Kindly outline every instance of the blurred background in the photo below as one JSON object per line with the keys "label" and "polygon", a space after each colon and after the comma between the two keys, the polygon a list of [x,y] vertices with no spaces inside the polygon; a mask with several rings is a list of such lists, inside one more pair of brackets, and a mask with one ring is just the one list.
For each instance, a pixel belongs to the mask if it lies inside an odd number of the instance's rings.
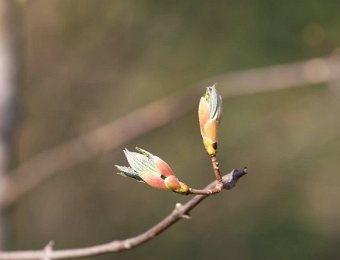
{"label": "blurred background", "polygon": [[[219,87],[224,94],[222,123],[220,127],[219,160],[223,172],[227,173],[233,168],[248,166],[249,174],[240,181],[235,189],[207,199],[193,211],[191,221],[181,221],[154,240],[133,250],[111,255],[99,256],[85,259],[205,259],[212,257],[219,259],[339,259],[340,225],[339,189],[340,143],[340,84],[329,78],[322,59],[339,54],[340,38],[340,3],[336,1],[306,0],[296,1],[245,0],[241,1],[187,1],[73,0],[30,0],[26,1],[13,1],[10,8],[12,20],[16,22],[18,51],[13,53],[21,64],[17,91],[11,111],[16,111],[15,124],[12,128],[12,158],[7,171],[12,171],[46,151],[110,123],[153,102],[177,93],[192,91],[192,95],[178,103],[172,110],[180,115],[169,115],[170,119],[156,127],[149,127],[136,121],[123,125],[126,141],[119,142],[120,135],[106,137],[118,141],[117,147],[100,145],[82,160],[73,162],[72,151],[65,149],[58,155],[70,158],[71,162],[50,174],[17,200],[5,207],[3,217],[3,248],[9,250],[42,249],[50,240],[54,240],[56,249],[88,246],[126,238],[143,232],[171,212],[176,202],[184,203],[190,198],[153,189],[115,174],[114,164],[127,165],[121,149],[141,147],[166,160],[181,180],[193,187],[201,188],[213,180],[213,174],[209,159],[202,146],[197,117],[197,106],[201,95],[216,76],[220,75]],[[275,91],[257,91],[258,83],[252,91],[238,93],[238,88],[222,78],[232,72],[305,61],[318,66],[304,75],[299,84],[289,84]],[[277,73],[275,77],[277,82],[288,82],[292,74]],[[35,171],[33,166],[30,175],[20,174],[22,182],[29,182]],[[138,128],[147,130],[131,139],[128,135]],[[149,118],[156,126],[158,118]],[[264,85],[268,83],[265,77],[261,78]],[[49,163],[43,168],[49,172]],[[251,87],[252,78],[246,80]]]}

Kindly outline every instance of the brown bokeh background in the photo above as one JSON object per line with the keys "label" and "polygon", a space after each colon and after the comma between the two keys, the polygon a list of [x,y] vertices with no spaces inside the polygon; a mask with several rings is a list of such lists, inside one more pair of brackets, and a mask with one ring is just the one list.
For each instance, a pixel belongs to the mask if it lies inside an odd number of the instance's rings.
{"label": "brown bokeh background", "polygon": [[[30,0],[23,3],[22,9],[24,58],[24,76],[19,98],[19,115],[15,138],[15,165],[23,163],[41,152],[114,120],[151,102],[194,85],[216,75],[232,71],[273,65],[335,54],[340,42],[340,4],[335,1],[204,1],[98,1]],[[207,200],[194,210],[190,221],[182,221],[154,240],[138,248],[115,255],[100,256],[95,259],[205,259],[212,257],[220,259],[336,259],[340,257],[337,246],[340,241],[340,209],[338,205],[340,194],[339,156],[340,152],[339,84],[306,85],[278,91],[225,98],[223,105],[223,120],[220,128],[219,160],[224,173],[236,167],[248,166],[250,174],[240,181],[236,188]],[[144,231],[170,213],[176,202],[184,202],[189,198],[166,192],[158,191],[114,174],[114,164],[127,164],[121,149],[139,146],[160,156],[170,164],[180,179],[194,187],[201,187],[210,182],[213,176],[209,160],[203,148],[198,127],[197,112],[193,111],[185,116],[126,143],[118,149],[112,150],[50,177],[18,201],[10,210],[10,236],[7,249],[41,249],[52,239],[56,242],[55,248],[70,248],[98,244],[135,235]]]}

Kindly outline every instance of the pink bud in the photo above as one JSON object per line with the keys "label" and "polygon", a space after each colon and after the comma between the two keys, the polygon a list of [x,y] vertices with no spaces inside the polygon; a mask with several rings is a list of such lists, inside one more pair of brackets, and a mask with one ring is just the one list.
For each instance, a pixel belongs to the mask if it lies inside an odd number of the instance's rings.
{"label": "pink bud", "polygon": [[200,100],[198,111],[201,135],[202,135],[204,145],[208,154],[212,156],[216,155],[217,143],[217,133],[222,111],[222,103],[221,96],[217,92],[215,86],[211,86],[213,87],[208,87],[206,92],[204,96]]}
{"label": "pink bud", "polygon": [[199,118],[200,129],[201,131],[202,136],[204,135],[204,131],[205,125],[208,120],[210,116],[210,112],[209,105],[205,98],[203,97],[201,97],[198,110]]}
{"label": "pink bud", "polygon": [[126,149],[124,151],[130,165],[130,167],[115,165],[120,170],[119,174],[128,177],[130,177],[140,182],[143,182],[154,188],[170,190],[182,194],[188,194],[189,190],[189,187],[183,183],[179,181],[168,164],[157,156],[154,155],[140,148],[135,148],[142,153],[131,152]]}
{"label": "pink bud", "polygon": [[155,188],[162,189],[168,189],[163,179],[154,173],[150,172],[144,172],[140,174],[141,179],[150,186]]}
{"label": "pink bud", "polygon": [[174,191],[180,189],[181,187],[181,186],[178,180],[175,176],[168,176],[164,181],[167,188]]}
{"label": "pink bud", "polygon": [[212,142],[217,142],[217,136],[218,126],[218,122],[216,120],[208,119],[206,123],[203,130],[204,132],[204,136],[209,138]]}
{"label": "pink bud", "polygon": [[168,164],[160,158],[158,156],[154,156],[154,161],[157,169],[159,170],[162,175],[166,177],[170,176],[174,176],[174,174],[172,170]]}

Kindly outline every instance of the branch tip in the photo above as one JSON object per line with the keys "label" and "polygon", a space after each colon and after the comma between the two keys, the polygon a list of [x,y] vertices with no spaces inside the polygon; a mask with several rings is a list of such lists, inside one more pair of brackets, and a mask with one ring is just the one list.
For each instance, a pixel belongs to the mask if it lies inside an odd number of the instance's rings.
{"label": "branch tip", "polygon": [[227,190],[231,189],[236,186],[237,181],[243,176],[247,174],[247,167],[242,168],[244,169],[233,169],[232,172],[231,172],[223,177],[224,185],[224,189],[228,189]]}
{"label": "branch tip", "polygon": [[183,219],[190,220],[191,218],[192,217],[188,214],[182,214],[180,217]]}
{"label": "branch tip", "polygon": [[49,241],[47,245],[46,244],[45,249],[49,248],[47,249],[53,249],[53,248],[55,244],[56,243],[52,240],[50,241]]}
{"label": "branch tip", "polygon": [[51,259],[51,255],[53,250],[53,245],[54,247],[55,242],[51,240],[44,248],[44,257],[41,259],[45,260],[49,260]]}

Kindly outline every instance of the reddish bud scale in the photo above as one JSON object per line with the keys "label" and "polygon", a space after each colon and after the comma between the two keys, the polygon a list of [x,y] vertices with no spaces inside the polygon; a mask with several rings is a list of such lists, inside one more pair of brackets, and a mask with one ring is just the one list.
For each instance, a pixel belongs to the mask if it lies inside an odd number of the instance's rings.
{"label": "reddish bud scale", "polygon": [[163,176],[167,177],[170,176],[174,176],[174,174],[172,170],[168,164],[160,158],[156,156],[154,156],[154,160],[156,167],[160,172]]}
{"label": "reddish bud scale", "polygon": [[216,120],[208,119],[204,127],[204,132],[205,136],[209,138],[212,142],[217,142],[218,123]]}
{"label": "reddish bud scale", "polygon": [[210,117],[210,112],[209,105],[205,98],[203,96],[200,101],[199,106],[198,112],[199,114],[199,120],[200,128],[202,136],[205,134],[204,132],[205,125],[208,120]]}
{"label": "reddish bud scale", "polygon": [[180,189],[181,187],[181,185],[178,180],[177,177],[173,176],[166,177],[164,181],[167,188],[174,191]]}
{"label": "reddish bud scale", "polygon": [[151,172],[144,172],[146,173],[141,173],[140,176],[143,180],[146,183],[150,186],[154,188],[161,189],[168,189],[163,179],[155,174]]}
{"label": "reddish bud scale", "polygon": [[210,118],[210,109],[209,105],[207,101],[203,96],[200,101],[199,106],[198,112],[199,116],[200,129],[203,140],[203,141],[205,148],[209,155],[214,155],[216,154],[217,142],[217,135],[219,122],[216,120]]}

